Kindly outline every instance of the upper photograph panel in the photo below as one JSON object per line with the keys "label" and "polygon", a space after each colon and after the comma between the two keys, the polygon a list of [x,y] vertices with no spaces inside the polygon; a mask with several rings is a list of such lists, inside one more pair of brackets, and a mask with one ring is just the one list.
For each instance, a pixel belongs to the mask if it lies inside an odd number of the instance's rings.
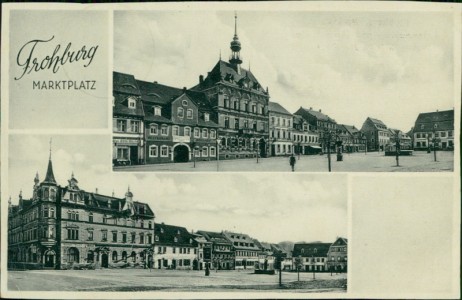
{"label": "upper photograph panel", "polygon": [[133,172],[156,171],[309,172],[394,172],[453,171],[454,167],[455,47],[454,15],[448,12],[402,12],[248,11],[114,11],[113,132],[113,170]]}
{"label": "upper photograph panel", "polygon": [[110,69],[108,52],[109,48],[109,12],[90,10],[50,10],[14,9],[9,11],[9,35],[8,54],[3,57],[8,57],[9,105],[9,128],[25,130],[34,129],[109,129],[109,76]]}

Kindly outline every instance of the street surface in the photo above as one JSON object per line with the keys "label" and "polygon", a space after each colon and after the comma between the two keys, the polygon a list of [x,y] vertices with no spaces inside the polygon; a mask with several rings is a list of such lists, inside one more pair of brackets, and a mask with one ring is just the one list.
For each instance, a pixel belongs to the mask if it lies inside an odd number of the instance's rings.
{"label": "street surface", "polygon": [[8,271],[8,290],[13,291],[137,291],[187,291],[202,292],[206,291],[215,292],[227,291],[242,292],[272,291],[291,292],[346,292],[346,282],[347,274],[316,273],[314,281],[312,273],[300,272],[300,281],[297,282],[297,272],[282,272],[283,287],[278,286],[278,275],[255,275],[252,270],[211,271],[210,276],[205,276],[204,271],[130,269],[98,269],[96,270],[52,270]]}
{"label": "street surface", "polygon": [[[396,166],[396,160],[395,156],[384,156],[383,152],[376,152],[343,154],[343,161],[336,162],[336,154],[331,154],[331,166],[332,172],[445,172],[449,172],[454,170],[454,152],[450,151],[437,151],[437,162],[434,161],[434,154],[423,151],[414,151],[413,156],[399,156],[399,167]],[[196,167],[193,162],[150,165],[144,165],[124,167],[115,167],[114,171],[142,172],[145,171],[181,171],[194,172],[198,171],[213,172],[217,172],[217,164],[219,171],[232,172],[243,172],[247,171],[266,172],[290,172],[289,157],[272,157],[268,158],[259,158],[259,162],[255,159],[243,159],[216,161],[217,160],[196,162]],[[327,154],[322,155],[314,155],[297,157],[295,168],[295,172],[328,172],[328,163]]]}

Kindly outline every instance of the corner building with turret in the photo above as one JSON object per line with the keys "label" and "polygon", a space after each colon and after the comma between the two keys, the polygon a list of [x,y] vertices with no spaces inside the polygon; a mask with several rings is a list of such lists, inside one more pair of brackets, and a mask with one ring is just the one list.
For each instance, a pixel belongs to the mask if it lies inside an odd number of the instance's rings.
{"label": "corner building with turret", "polygon": [[35,269],[106,268],[121,263],[128,263],[133,266],[148,267],[153,263],[152,250],[154,239],[154,220],[155,216],[148,204],[134,201],[132,192],[128,189],[124,198],[102,195],[97,192],[88,192],[78,187],[78,180],[72,175],[66,186],[60,186],[55,179],[50,155],[46,176],[41,183],[37,172],[34,181],[32,198],[24,199],[21,191],[19,195],[19,201],[18,205],[13,205],[10,197],[8,208],[8,269]]}

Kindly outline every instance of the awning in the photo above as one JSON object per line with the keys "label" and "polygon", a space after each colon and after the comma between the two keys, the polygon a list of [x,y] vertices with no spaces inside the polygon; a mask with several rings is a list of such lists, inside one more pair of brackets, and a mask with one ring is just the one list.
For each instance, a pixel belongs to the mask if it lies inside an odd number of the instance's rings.
{"label": "awning", "polygon": [[323,149],[319,146],[314,146],[310,145],[307,147],[310,147],[314,149]]}

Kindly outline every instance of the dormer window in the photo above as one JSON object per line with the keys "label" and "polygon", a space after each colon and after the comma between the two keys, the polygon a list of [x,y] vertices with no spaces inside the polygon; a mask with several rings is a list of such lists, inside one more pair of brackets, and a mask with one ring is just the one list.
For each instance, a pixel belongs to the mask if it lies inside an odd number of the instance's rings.
{"label": "dormer window", "polygon": [[183,100],[182,103],[183,106],[188,106],[188,101],[187,100]]}
{"label": "dormer window", "polygon": [[436,122],[434,125],[435,130],[438,126],[438,124]]}
{"label": "dormer window", "polygon": [[133,98],[129,98],[128,101],[128,107],[134,109],[136,108],[136,100]]}
{"label": "dormer window", "polygon": [[210,118],[209,113],[204,113],[204,121],[208,122],[209,120],[209,116]]}
{"label": "dormer window", "polygon": [[161,108],[162,107],[156,106],[154,108],[154,115],[157,116],[161,116]]}
{"label": "dormer window", "polygon": [[177,243],[178,242],[178,238],[176,237],[174,237],[174,242]]}

